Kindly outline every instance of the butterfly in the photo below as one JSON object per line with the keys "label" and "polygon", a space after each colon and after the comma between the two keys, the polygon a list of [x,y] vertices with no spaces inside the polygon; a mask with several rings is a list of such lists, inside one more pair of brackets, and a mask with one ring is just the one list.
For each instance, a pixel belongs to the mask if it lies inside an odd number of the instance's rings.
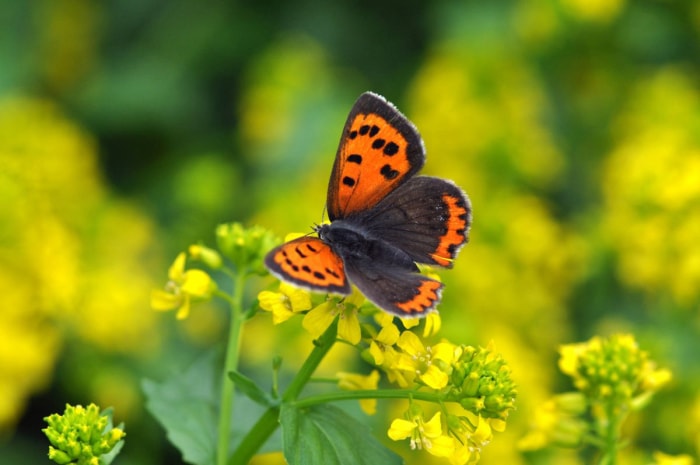
{"label": "butterfly", "polygon": [[390,313],[403,317],[421,317],[435,309],[441,298],[443,284],[419,273],[418,263],[450,268],[460,249],[467,242],[471,219],[471,204],[466,194],[451,181],[429,176],[416,176],[425,163],[426,155],[423,142],[415,126],[388,101],[376,93],[366,92],[359,97],[352,107],[342,133],[327,191],[327,211],[331,223],[313,227],[318,237],[304,236],[277,246],[266,255],[265,264],[271,273],[282,280],[309,290],[346,295],[351,293],[353,284],[376,306]]}

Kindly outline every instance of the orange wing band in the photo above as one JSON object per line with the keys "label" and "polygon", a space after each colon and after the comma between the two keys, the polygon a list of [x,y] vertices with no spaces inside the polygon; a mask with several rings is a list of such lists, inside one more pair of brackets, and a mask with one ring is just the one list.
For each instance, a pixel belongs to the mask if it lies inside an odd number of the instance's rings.
{"label": "orange wing band", "polygon": [[452,262],[461,246],[466,242],[466,231],[468,226],[469,216],[469,212],[466,207],[462,198],[447,194],[443,194],[443,200],[448,208],[449,216],[445,224],[446,231],[440,238],[438,246],[432,257],[438,265],[448,267],[452,265]]}
{"label": "orange wing band", "polygon": [[416,291],[416,295],[411,299],[404,302],[397,303],[395,306],[408,316],[425,313],[433,309],[436,304],[440,299],[440,292],[443,286],[443,284],[437,281],[426,279],[421,284]]}

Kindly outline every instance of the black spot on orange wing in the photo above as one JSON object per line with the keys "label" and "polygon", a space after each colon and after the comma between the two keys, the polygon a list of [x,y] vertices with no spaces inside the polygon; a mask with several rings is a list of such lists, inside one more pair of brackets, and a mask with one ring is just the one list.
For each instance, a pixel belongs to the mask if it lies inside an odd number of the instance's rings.
{"label": "black spot on orange wing", "polygon": [[396,177],[401,173],[397,170],[392,169],[391,165],[385,164],[380,170],[380,174],[387,180],[392,180],[396,178]]}

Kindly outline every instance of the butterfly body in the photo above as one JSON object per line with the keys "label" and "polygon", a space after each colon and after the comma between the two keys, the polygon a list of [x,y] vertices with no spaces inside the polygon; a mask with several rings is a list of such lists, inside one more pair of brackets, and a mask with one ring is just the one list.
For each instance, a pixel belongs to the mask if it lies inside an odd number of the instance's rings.
{"label": "butterfly body", "polygon": [[328,244],[337,255],[343,258],[347,268],[348,261],[354,266],[349,269],[355,268],[367,270],[368,276],[370,269],[378,267],[384,269],[404,269],[416,273],[418,269],[412,258],[405,252],[392,244],[370,234],[360,226],[344,220],[340,220],[329,224],[320,226],[317,231],[320,239]]}
{"label": "butterfly body", "polygon": [[472,209],[467,196],[453,182],[428,176],[415,176],[425,162],[425,149],[416,128],[392,105],[376,94],[366,93],[361,95],[351,111],[345,126],[329,183],[327,206],[331,223],[315,227],[318,237],[303,237],[286,243],[272,250],[266,257],[266,265],[273,274],[296,285],[317,291],[350,294],[352,283],[370,300],[382,309],[401,316],[422,316],[434,309],[440,299],[443,286],[440,282],[419,274],[417,263],[450,267],[460,248],[467,242]]}

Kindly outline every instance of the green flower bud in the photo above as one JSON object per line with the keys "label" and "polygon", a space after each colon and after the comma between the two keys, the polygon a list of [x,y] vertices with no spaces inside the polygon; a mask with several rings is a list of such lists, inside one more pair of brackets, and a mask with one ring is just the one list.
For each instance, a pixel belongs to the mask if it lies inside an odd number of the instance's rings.
{"label": "green flower bud", "polygon": [[573,416],[582,414],[586,411],[587,405],[586,399],[580,392],[570,392],[555,396],[554,401],[559,411],[565,414]]}
{"label": "green flower bud", "polygon": [[264,258],[268,251],[275,246],[278,242],[270,232],[262,227],[256,226],[246,229],[239,223],[220,224],[217,228],[216,233],[219,249],[229,258],[239,271],[248,272],[262,275],[266,273],[266,269],[263,263]]}
{"label": "green flower bud", "polygon": [[51,446],[49,448],[48,458],[53,461],[60,465],[64,465],[69,463],[74,460],[71,456],[61,450],[55,448]]}
{"label": "green flower bud", "polygon": [[52,444],[49,448],[49,458],[59,464],[75,463],[82,464],[100,464],[99,456],[110,452],[124,436],[124,432],[119,428],[111,428],[110,419],[107,415],[102,415],[96,405],[92,404],[86,409],[79,405],[75,407],[67,405],[63,415],[53,414],[44,419],[50,425],[42,430]]}
{"label": "green flower bud", "polygon": [[514,400],[516,395],[515,386],[511,378],[511,371],[500,356],[493,353],[490,347],[484,348],[463,347],[459,358],[453,365],[451,383],[453,387],[449,397],[458,402],[466,409],[485,418],[505,419],[514,407]]}
{"label": "green flower bud", "polygon": [[606,339],[595,337],[584,343],[566,345],[561,347],[560,369],[566,374],[573,377],[575,386],[593,402],[602,402],[614,409],[628,408],[636,398],[643,398],[647,387],[646,380],[659,376],[667,378],[665,370],[655,370],[653,363],[648,360],[648,354],[644,351],[640,350],[632,335],[618,334]]}

